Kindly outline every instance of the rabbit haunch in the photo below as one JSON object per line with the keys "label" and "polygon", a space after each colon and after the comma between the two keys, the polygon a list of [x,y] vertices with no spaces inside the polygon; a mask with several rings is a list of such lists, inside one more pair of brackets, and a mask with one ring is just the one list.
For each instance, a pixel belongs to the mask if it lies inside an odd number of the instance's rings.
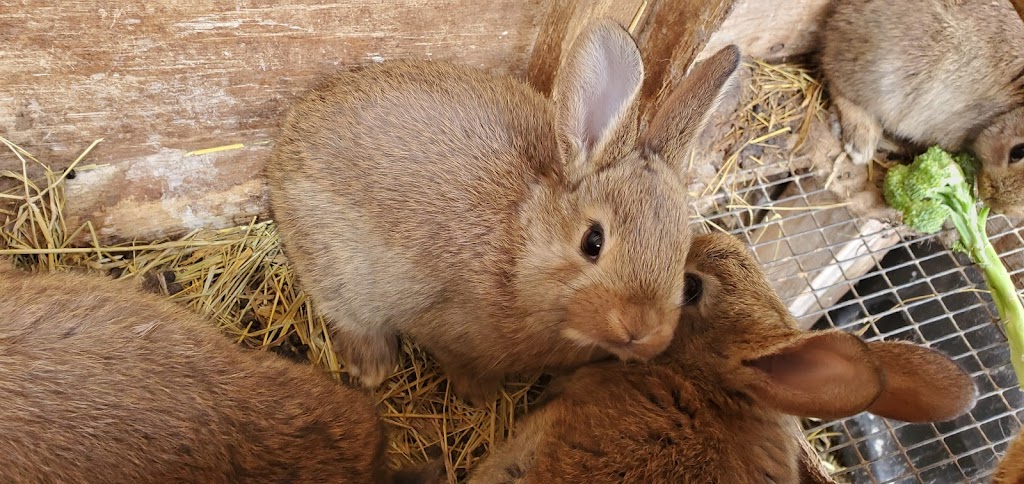
{"label": "rabbit haunch", "polygon": [[0,261],[0,306],[5,311],[0,328],[0,441],[0,479],[4,482],[247,482],[257,481],[324,482],[389,482],[392,476],[385,470],[384,428],[369,397],[354,389],[344,387],[309,365],[300,365],[271,354],[241,348],[215,329],[215,325],[157,296],[138,291],[126,282],[78,274],[31,274],[13,270]]}
{"label": "rabbit haunch", "polygon": [[981,163],[979,190],[982,197],[995,211],[1024,217],[1024,25],[1009,0],[902,0],[898,1],[836,0],[824,28],[821,65],[840,119],[845,148],[855,163],[867,163],[873,156],[884,131],[921,147],[936,145],[950,151],[972,148]]}
{"label": "rabbit haunch", "polygon": [[802,332],[763,275],[755,259],[738,240],[723,233],[694,237],[687,267],[699,289],[691,288],[673,344],[652,362],[601,362],[554,380],[539,404],[519,426],[511,440],[498,446],[476,470],[470,482],[491,483],[606,482],[766,482],[793,483],[820,480],[805,454],[795,416],[829,418],[849,416],[866,410],[885,417],[917,422],[949,420],[971,409],[977,393],[971,378],[945,355],[905,342],[863,342],[851,334],[836,331]]}
{"label": "rabbit haunch", "polygon": [[350,372],[371,387],[382,381],[396,366],[398,333],[407,335],[434,354],[461,395],[475,401],[490,396],[507,373],[568,368],[613,355],[623,359],[650,359],[670,342],[678,317],[689,234],[684,159],[738,64],[738,51],[730,47],[687,78],[657,113],[648,130],[638,131],[636,98],[644,74],[639,52],[626,31],[609,21],[589,25],[568,51],[549,101],[520,81],[446,63],[416,61],[383,63],[345,74],[296,105],[287,119],[268,169],[273,215],[281,228],[284,247],[303,286],[330,323],[332,337]]}

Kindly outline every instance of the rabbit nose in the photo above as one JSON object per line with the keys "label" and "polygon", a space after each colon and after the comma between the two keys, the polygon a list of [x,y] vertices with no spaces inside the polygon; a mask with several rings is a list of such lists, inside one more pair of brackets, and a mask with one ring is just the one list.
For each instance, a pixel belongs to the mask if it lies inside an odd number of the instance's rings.
{"label": "rabbit nose", "polygon": [[640,330],[634,322],[632,317],[624,316],[619,310],[613,310],[610,315],[611,337],[611,341],[622,346],[627,346],[634,343],[640,338],[644,337],[645,335],[640,334]]}
{"label": "rabbit nose", "polygon": [[612,331],[612,337],[609,341],[620,347],[622,352],[631,358],[648,359],[656,355],[666,347],[671,337],[658,322],[657,314],[649,308],[639,307],[634,307],[622,312],[614,310],[611,315]]}

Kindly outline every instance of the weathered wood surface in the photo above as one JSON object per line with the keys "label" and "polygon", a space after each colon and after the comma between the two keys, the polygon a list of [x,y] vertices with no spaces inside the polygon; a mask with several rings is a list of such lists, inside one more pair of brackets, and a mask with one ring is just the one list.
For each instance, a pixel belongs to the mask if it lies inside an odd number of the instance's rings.
{"label": "weathered wood surface", "polygon": [[[688,71],[700,52],[704,49],[714,32],[718,31],[734,4],[733,0],[681,1],[664,0],[653,3],[642,27],[634,33],[642,52],[646,73],[640,95],[641,104],[657,106]],[[657,109],[647,109],[648,120]]]}
{"label": "weathered wood surface", "polygon": [[712,36],[700,58],[705,58],[724,46],[731,43],[739,46],[746,56],[774,60],[804,55],[816,50],[819,32],[829,4],[831,0],[737,0],[734,9],[718,30]]}
{"label": "weathered wood surface", "polygon": [[[746,54],[762,55],[771,37],[788,39],[804,28],[819,0],[754,1],[734,0],[679,2],[661,0],[500,0],[484,3],[467,0],[379,0],[375,1],[195,2],[176,0],[148,5],[101,0],[61,2],[0,0],[0,133],[57,168],[65,167],[92,139],[106,138],[85,163],[102,165],[97,169],[81,171],[68,185],[70,223],[91,220],[105,241],[173,237],[195,228],[235,225],[268,213],[261,172],[277,124],[290,101],[334,72],[352,66],[398,58],[450,59],[495,71],[527,76],[543,89],[549,86],[562,51],[589,18],[609,17],[627,26],[631,21],[652,75],[645,92],[654,93],[683,74],[698,51],[713,52],[728,42],[736,42]],[[184,156],[194,150],[241,143],[245,147],[197,156]],[[0,151],[0,169],[21,167],[11,154]],[[785,40],[785,54],[807,48],[807,42]]]}
{"label": "weathered wood surface", "polygon": [[[589,21],[600,18],[612,19],[630,30],[642,53],[645,69],[645,77],[640,97],[643,106],[657,105],[660,99],[681,79],[730,11],[735,0],[710,0],[695,2],[660,0],[553,0],[537,38],[528,71],[528,81],[540,92],[549,95],[564,54],[576,37]],[[649,115],[655,110],[647,109]]]}
{"label": "weathered wood surface", "polygon": [[[270,148],[259,144],[272,139],[277,123],[290,100],[333,72],[346,67],[397,58],[451,59],[493,71],[523,73],[548,0],[498,0],[482,3],[473,0],[283,1],[194,2],[181,0],[132,4],[107,0],[56,2],[37,0],[0,0],[0,133],[58,169],[65,166],[94,139],[105,138],[87,162],[108,166],[79,173],[69,184],[69,214],[73,223],[91,219],[106,239],[148,239],[177,235],[194,227],[233,225],[267,213],[260,171]],[[247,148],[185,158],[189,150],[243,143]],[[12,154],[0,151],[0,169],[21,166]]]}

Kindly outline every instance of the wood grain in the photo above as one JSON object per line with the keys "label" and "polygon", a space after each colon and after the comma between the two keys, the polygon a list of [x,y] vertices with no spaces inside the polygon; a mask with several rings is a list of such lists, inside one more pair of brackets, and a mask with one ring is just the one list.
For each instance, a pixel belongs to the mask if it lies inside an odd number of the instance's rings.
{"label": "wood grain", "polygon": [[[107,0],[76,0],[62,3],[39,0],[0,0],[0,133],[56,168],[64,168],[92,139],[107,138],[86,162],[103,166],[80,173],[68,186],[70,223],[92,220],[105,241],[174,237],[195,228],[233,225],[268,216],[261,171],[278,123],[290,101],[334,72],[353,66],[399,58],[449,59],[495,71],[527,76],[541,91],[548,93],[563,52],[589,19],[607,17],[627,26],[642,5],[646,5],[634,31],[648,66],[647,96],[655,95],[685,72],[698,52],[710,53],[733,41],[748,55],[803,52],[811,47],[809,34],[825,0],[754,1],[734,0],[688,1],[644,0],[499,0],[483,3],[468,0],[284,1],[218,1],[172,0],[148,5]],[[192,150],[242,143],[246,148],[185,157]],[[21,168],[14,156],[0,151],[0,169]]]}
{"label": "wood grain", "polygon": [[817,50],[818,37],[830,0],[788,0],[776,1],[754,0],[736,0],[736,5],[721,27],[712,36],[698,60],[708,57],[719,49],[729,44],[736,44],[746,56],[772,60],[777,60],[804,55]]}
{"label": "wood grain", "polygon": [[[107,240],[150,239],[175,236],[197,226],[220,227],[267,215],[260,173],[269,148],[259,145],[272,139],[278,121],[291,100],[333,72],[356,65],[399,58],[449,59],[499,72],[523,73],[542,17],[547,8],[547,0],[497,0],[482,4],[473,0],[283,1],[207,1],[179,0],[154,2],[0,0],[0,133],[58,169],[64,167],[95,138],[106,138],[87,162],[108,166],[81,173],[69,186],[69,214],[73,223],[91,219]],[[248,148],[186,158],[188,151],[243,142]],[[21,168],[13,155],[0,152],[0,169]]]}
{"label": "wood grain", "polygon": [[534,88],[546,95],[550,95],[557,72],[562,62],[562,53],[568,50],[572,42],[589,22],[596,19],[605,18],[613,20],[624,27],[628,26],[644,2],[640,0],[552,0],[549,6],[538,32],[527,71],[527,79]]}
{"label": "wood grain", "polygon": [[[680,1],[675,0],[663,0],[651,3],[650,11],[642,29],[635,33],[644,60],[645,77],[640,96],[642,106],[660,105],[660,100],[671,92],[673,86],[687,73],[697,56],[705,47],[713,33],[717,31],[733,7],[733,0]],[[656,110],[647,108],[648,117]]]}
{"label": "wood grain", "polygon": [[671,93],[671,87],[682,78],[732,8],[733,0],[680,1],[668,0],[553,0],[538,35],[528,70],[528,81],[537,89],[546,95],[550,94],[558,69],[563,61],[563,54],[582,30],[590,21],[601,18],[610,18],[625,27],[633,25],[631,33],[636,40],[644,61],[645,77],[640,96],[642,109],[648,117],[655,111],[649,107],[658,105],[661,96]]}

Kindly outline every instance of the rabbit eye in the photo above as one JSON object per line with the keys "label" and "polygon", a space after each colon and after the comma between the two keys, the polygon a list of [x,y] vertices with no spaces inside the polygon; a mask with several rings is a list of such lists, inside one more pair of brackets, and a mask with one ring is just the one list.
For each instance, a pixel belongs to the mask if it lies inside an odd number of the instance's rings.
{"label": "rabbit eye", "polygon": [[703,282],[701,278],[695,274],[685,273],[685,279],[683,299],[683,305],[694,305],[699,303],[703,292]]}
{"label": "rabbit eye", "polygon": [[1009,153],[1009,164],[1015,164],[1021,162],[1024,158],[1024,143],[1013,146]]}
{"label": "rabbit eye", "polygon": [[603,229],[598,223],[593,223],[584,234],[581,243],[581,251],[586,257],[592,261],[597,261],[604,243]]}

